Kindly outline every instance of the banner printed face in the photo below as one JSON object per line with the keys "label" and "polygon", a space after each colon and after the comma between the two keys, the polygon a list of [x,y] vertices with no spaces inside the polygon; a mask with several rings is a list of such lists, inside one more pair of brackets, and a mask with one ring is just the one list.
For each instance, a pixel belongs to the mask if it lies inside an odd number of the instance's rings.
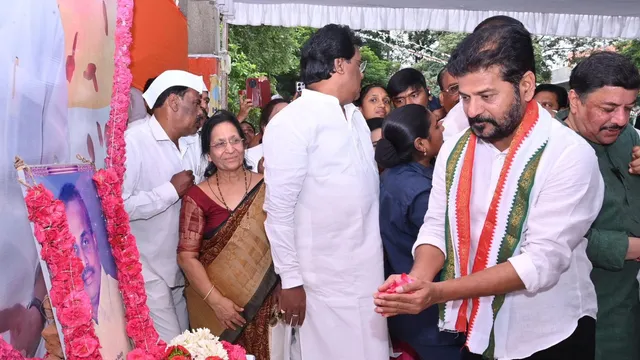
{"label": "banner printed face", "polygon": [[[126,322],[122,298],[118,288],[117,271],[107,236],[101,205],[93,180],[94,170],[93,165],[56,165],[52,166],[35,166],[20,175],[27,183],[42,184],[64,203],[70,231],[75,240],[74,250],[85,266],[82,276],[86,293],[91,301],[94,327],[102,347],[101,353],[104,360],[114,360],[125,359],[127,353],[131,350],[129,340],[126,334]],[[46,278],[50,277],[44,262],[40,262]],[[62,343],[63,334],[58,331]],[[48,291],[52,285],[47,281]]]}

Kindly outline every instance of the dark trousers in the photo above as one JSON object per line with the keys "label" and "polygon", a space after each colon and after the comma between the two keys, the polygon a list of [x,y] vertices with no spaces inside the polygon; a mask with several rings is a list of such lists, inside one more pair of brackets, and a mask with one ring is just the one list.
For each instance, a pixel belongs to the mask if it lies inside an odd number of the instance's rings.
{"label": "dark trousers", "polygon": [[[583,317],[578,322],[578,326],[571,336],[559,343],[547,349],[539,351],[528,357],[522,360],[595,360],[595,344],[596,320],[590,317]],[[463,350],[462,360],[484,360],[481,355],[471,354],[466,347]]]}

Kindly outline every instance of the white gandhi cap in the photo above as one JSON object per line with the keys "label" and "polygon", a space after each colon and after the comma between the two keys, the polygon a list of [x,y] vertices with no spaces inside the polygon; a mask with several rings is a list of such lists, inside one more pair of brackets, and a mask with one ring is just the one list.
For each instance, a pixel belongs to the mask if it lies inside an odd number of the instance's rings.
{"label": "white gandhi cap", "polygon": [[206,90],[206,86],[202,77],[182,70],[167,70],[158,76],[152,83],[146,92],[144,92],[143,97],[149,107],[152,108],[160,95],[166,90],[175,86],[184,86],[196,90],[199,94]]}

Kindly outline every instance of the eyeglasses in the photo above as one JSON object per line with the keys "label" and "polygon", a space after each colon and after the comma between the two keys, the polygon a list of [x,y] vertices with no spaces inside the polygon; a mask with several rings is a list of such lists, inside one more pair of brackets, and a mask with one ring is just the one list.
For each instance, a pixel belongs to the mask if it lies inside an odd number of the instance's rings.
{"label": "eyeglasses", "polygon": [[446,92],[446,93],[452,96],[458,96],[459,94],[459,88],[458,84],[453,84],[455,85],[452,85],[448,88],[443,91]]}
{"label": "eyeglasses", "polygon": [[361,61],[359,67],[359,71],[362,73],[364,73],[366,69],[367,65],[367,61]]}
{"label": "eyeglasses", "polygon": [[227,148],[227,145],[232,145],[230,146],[235,147],[239,145],[243,145],[244,141],[244,139],[240,138],[233,138],[226,141],[220,141],[211,145],[210,147],[215,149],[216,150],[222,150]]}

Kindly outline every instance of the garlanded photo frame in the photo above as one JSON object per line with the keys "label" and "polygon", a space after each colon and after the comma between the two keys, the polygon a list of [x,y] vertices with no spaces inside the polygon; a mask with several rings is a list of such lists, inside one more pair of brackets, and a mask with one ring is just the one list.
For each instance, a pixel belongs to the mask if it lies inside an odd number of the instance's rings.
{"label": "garlanded photo frame", "polygon": [[[107,157],[105,161],[106,168],[96,172],[93,179],[102,204],[108,236],[119,278],[119,287],[125,307],[126,331],[134,346],[126,359],[137,360],[161,359],[165,354],[166,344],[160,340],[149,314],[137,246],[129,227],[129,220],[122,198],[122,185],[124,177],[126,155],[124,135],[127,126],[130,88],[132,82],[130,50],[132,39],[131,32],[134,4],[134,0],[117,0],[117,11],[114,60],[115,65],[110,115],[105,131],[107,139]],[[68,312],[71,321],[60,323],[64,339],[66,359],[102,359],[99,350],[101,346],[91,323],[91,312],[85,311],[88,300],[82,279],[84,265],[73,249],[74,242],[64,210],[64,204],[41,184],[28,187],[25,196],[25,201],[36,239],[42,246],[41,256],[47,264],[52,275],[51,302],[56,313]],[[21,360],[25,357],[0,338],[0,360]],[[50,250],[55,247],[57,255]]]}
{"label": "garlanded photo frame", "polygon": [[[28,189],[39,184],[51,193],[56,200],[56,207],[49,219],[58,226],[42,226],[34,221],[33,229],[41,259],[45,263],[41,264],[51,301],[55,306],[54,317],[63,349],[76,351],[78,346],[66,341],[67,333],[77,331],[85,331],[84,325],[91,325],[102,346],[98,351],[104,359],[123,359],[130,350],[130,343],[127,336],[123,302],[118,285],[118,274],[111,249],[108,241],[102,208],[93,179],[95,172],[94,164],[48,165],[27,166],[21,163],[18,174],[21,183]],[[72,253],[82,261],[83,269],[80,274],[83,287],[75,281],[79,269],[77,261],[73,261],[73,267],[48,266],[63,263]],[[45,207],[39,208],[32,206],[29,213],[40,214]],[[65,293],[65,283],[71,280],[71,292]],[[91,345],[94,339],[90,336],[80,342]],[[63,223],[62,217],[66,218],[67,228]],[[86,351],[92,351],[92,346],[87,346]],[[37,192],[39,197],[48,196]],[[45,205],[46,201],[35,203]],[[64,207],[58,206],[61,201]]]}

